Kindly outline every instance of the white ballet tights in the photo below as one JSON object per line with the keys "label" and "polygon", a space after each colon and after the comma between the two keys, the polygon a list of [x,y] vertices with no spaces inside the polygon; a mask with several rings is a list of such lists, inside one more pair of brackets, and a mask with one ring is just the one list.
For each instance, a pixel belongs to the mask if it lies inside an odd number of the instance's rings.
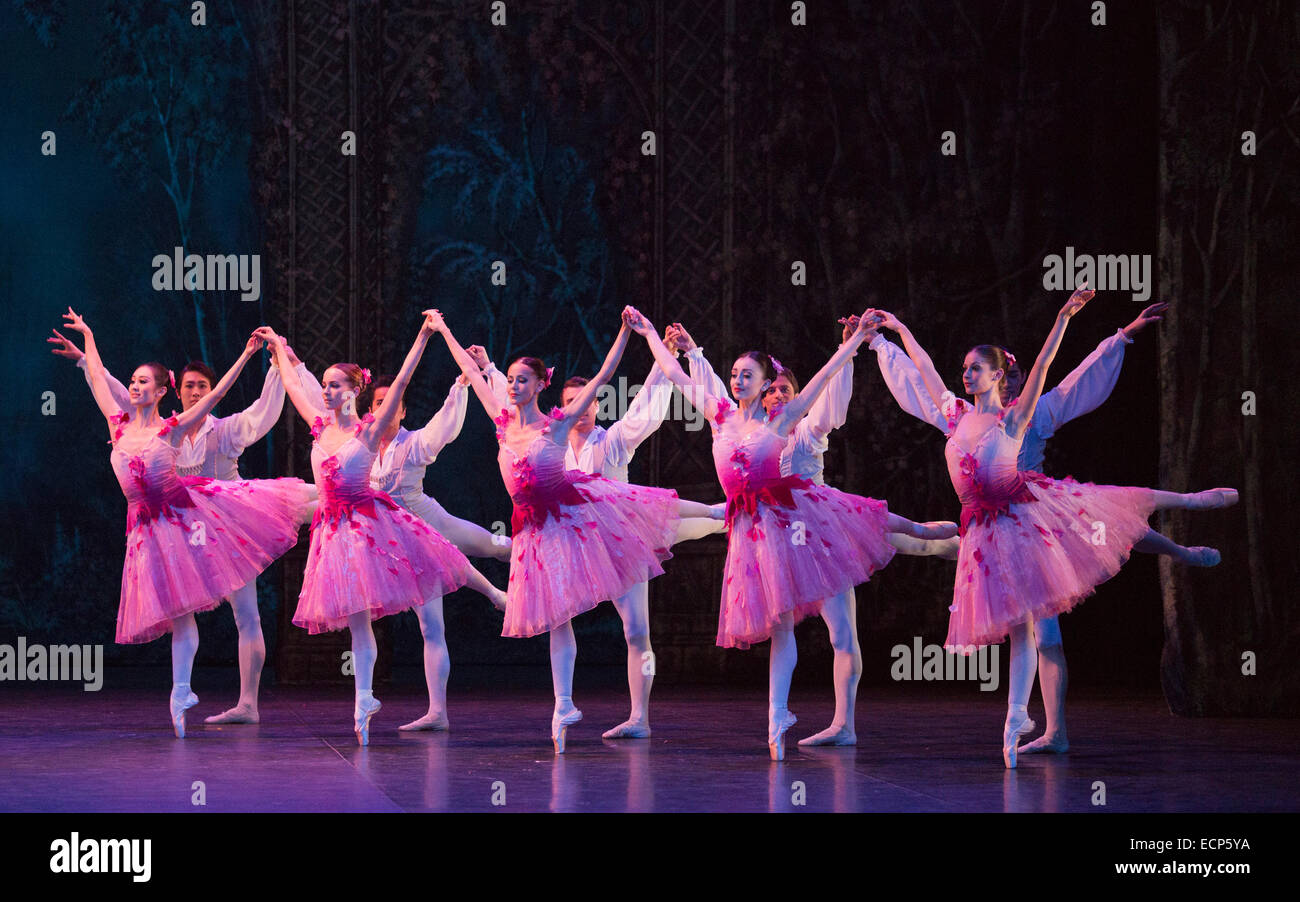
{"label": "white ballet tights", "polygon": [[256,579],[236,590],[229,599],[238,633],[238,657],[240,677],[240,694],[237,707],[249,710],[256,716],[257,711],[261,672],[265,662],[266,653],[257,600]]}
{"label": "white ballet tights", "polygon": [[498,536],[474,523],[448,515],[432,524],[437,531],[469,557],[493,558],[506,562],[510,561],[511,549],[511,540],[509,536]]}
{"label": "white ballet tights", "polygon": [[1038,655],[1035,646],[1032,620],[1010,626],[1008,708],[1024,708],[1027,704],[1036,676]]}
{"label": "white ballet tights", "polygon": [[793,674],[797,661],[797,646],[793,632],[793,616],[787,611],[773,627],[769,660],[769,719],[770,723],[788,709],[788,697]]}
{"label": "white ballet tights", "polygon": [[679,520],[677,532],[672,544],[698,539],[711,534],[726,532],[726,521],[697,517],[684,517]]}
{"label": "white ballet tights", "polygon": [[442,596],[436,596],[426,600],[425,604],[416,608],[423,640],[423,656],[424,670],[429,698],[428,717],[432,720],[446,720],[446,690],[450,669],[450,659],[445,637],[445,624]]}
{"label": "white ballet tights", "polygon": [[610,733],[633,727],[648,727],[648,705],[653,680],[654,660],[649,633],[648,610],[648,582],[635,585],[620,598],[614,599],[613,603],[623,623],[624,634],[627,645],[627,674],[631,705],[630,717]]}
{"label": "white ballet tights", "polygon": [[862,669],[862,656],[856,628],[856,599],[853,589],[827,599],[823,605],[821,615],[827,626],[834,654],[833,665],[833,677],[835,700],[835,712],[830,729],[851,736],[855,734],[855,700]]}
{"label": "white ballet tights", "polygon": [[193,663],[199,643],[198,632],[193,613],[189,613],[171,621],[172,645],[172,670],[174,686],[180,684],[188,687],[191,679]]}
{"label": "white ballet tights", "polygon": [[571,621],[567,621],[550,632],[550,651],[553,688],[556,699],[555,713],[562,715],[573,709],[572,696],[573,675],[576,658],[576,644]]}
{"label": "white ballet tights", "polygon": [[353,656],[354,678],[357,700],[373,694],[373,672],[377,656],[377,647],[368,610],[349,615],[348,622],[351,639],[351,648]]}

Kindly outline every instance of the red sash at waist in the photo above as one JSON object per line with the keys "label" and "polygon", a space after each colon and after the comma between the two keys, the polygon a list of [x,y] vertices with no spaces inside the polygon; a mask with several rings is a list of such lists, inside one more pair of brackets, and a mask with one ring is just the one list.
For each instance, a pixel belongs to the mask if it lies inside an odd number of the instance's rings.
{"label": "red sash at waist", "polygon": [[529,485],[511,499],[514,505],[512,516],[512,534],[517,534],[526,526],[542,527],[548,515],[558,520],[566,516],[561,507],[586,504],[590,499],[576,488],[576,484],[606,478],[599,475],[576,470],[566,470],[562,481],[551,487],[541,488]]}
{"label": "red sash at waist", "polygon": [[741,490],[727,498],[725,521],[729,530],[736,515],[743,510],[752,517],[756,516],[759,503],[786,508],[795,508],[793,493],[794,489],[807,489],[813,487],[815,483],[796,475],[791,475],[752,484],[747,478]]}
{"label": "red sash at waist", "polygon": [[1032,503],[1038,500],[1028,488],[1029,483],[1045,481],[1047,477],[1032,471],[1019,471],[1010,486],[994,494],[980,492],[974,500],[968,503],[964,503],[961,511],[959,535],[964,536],[971,521],[981,524],[992,522],[999,516],[1006,515],[1016,519],[1015,515],[1010,513],[1009,506],[1013,503]]}
{"label": "red sash at waist", "polygon": [[128,504],[127,525],[127,535],[138,526],[145,525],[175,509],[195,507],[194,502],[188,490],[190,486],[204,485],[212,481],[209,477],[181,477],[178,485],[174,485],[167,493],[156,498],[132,502]]}
{"label": "red sash at waist", "polygon": [[312,521],[313,530],[324,520],[357,513],[377,520],[376,502],[394,511],[403,510],[389,495],[381,491],[369,489],[365,495],[349,498],[336,498],[322,497]]}

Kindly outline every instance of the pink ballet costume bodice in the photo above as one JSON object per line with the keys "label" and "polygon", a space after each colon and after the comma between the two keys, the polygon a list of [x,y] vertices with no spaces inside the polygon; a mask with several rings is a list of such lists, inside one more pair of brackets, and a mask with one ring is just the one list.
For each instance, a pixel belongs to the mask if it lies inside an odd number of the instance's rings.
{"label": "pink ballet costume bodice", "polygon": [[448,594],[466,584],[470,570],[469,562],[461,552],[425,522],[399,506],[389,495],[370,486],[370,473],[377,454],[360,441],[361,431],[374,419],[369,414],[355,426],[354,434],[329,454],[318,442],[327,422],[317,417],[311,459],[320,501],[312,526],[312,539],[299,600],[292,622],[313,634],[345,628],[351,616],[368,611],[371,620],[423,605],[428,599]]}
{"label": "pink ballet costume bodice", "polygon": [[127,544],[115,641],[126,644],[144,643],[171,631],[171,622],[186,614],[213,609],[235,590],[248,583],[296,542],[300,523],[306,518],[314,492],[299,479],[215,481],[204,477],[181,477],[176,470],[180,451],[165,438],[179,423],[174,415],[142,443],[129,448],[123,441],[123,426],[129,417],[123,412],[113,418],[116,425],[110,462],[128,503]]}
{"label": "pink ballet costume bodice", "polygon": [[945,456],[950,477],[962,506],[960,535],[964,535],[972,521],[984,522],[1000,514],[1010,516],[1009,505],[1013,503],[1034,503],[1037,499],[1027,486],[1030,482],[1047,478],[1041,474],[1018,470],[1018,457],[1023,438],[1013,438],[1005,432],[1005,408],[991,427],[976,439],[972,452],[963,450],[955,435],[949,439],[945,448]]}
{"label": "pink ballet costume bodice", "polygon": [[764,422],[743,437],[725,426],[727,420],[740,414],[722,399],[717,401],[712,450],[716,471],[727,498],[728,548],[724,573],[717,642],[718,646],[743,648],[767,638],[788,614],[794,624],[818,612],[825,600],[862,583],[891,560],[895,550],[886,540],[888,509],[885,502],[848,494],[794,475],[781,476],[781,458],[788,442]]}
{"label": "pink ballet costume bodice", "polygon": [[565,467],[565,448],[551,439],[551,424],[564,418],[556,408],[521,456],[505,444],[505,431],[515,413],[505,408],[497,418],[498,466],[513,505],[511,566],[502,636],[525,637],[551,631],[603,601],[622,597],[631,587],[663,573],[662,562],[668,558],[679,520],[677,494],[670,490],[627,484]]}
{"label": "pink ballet costume bodice", "polygon": [[945,454],[950,478],[961,502],[961,540],[946,648],[968,654],[980,646],[1002,641],[1013,625],[1065,613],[1094,592],[1096,586],[1115,575],[1129,556],[1132,546],[1150,530],[1147,521],[1155,506],[1148,489],[1080,483],[1070,478],[1057,480],[1035,472],[1017,470],[1022,440],[1007,434],[1006,408],[979,435],[957,434],[957,423],[975,412],[967,402],[955,400],[948,415],[951,424]]}

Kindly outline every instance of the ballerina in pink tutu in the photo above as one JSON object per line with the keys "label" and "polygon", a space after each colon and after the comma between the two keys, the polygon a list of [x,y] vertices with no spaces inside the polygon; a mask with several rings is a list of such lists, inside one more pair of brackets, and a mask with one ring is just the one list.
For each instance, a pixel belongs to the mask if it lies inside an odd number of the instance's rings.
{"label": "ballerina in pink tutu", "polygon": [[[266,436],[281,416],[285,394],[277,364],[268,368],[259,399],[247,409],[220,418],[211,413],[185,432],[179,447],[176,471],[182,476],[201,476],[221,480],[240,480],[239,459],[249,446]],[[256,579],[234,591],[229,600],[238,634],[239,699],[234,707],[203,719],[206,724],[257,724],[260,719],[258,704],[260,678],[266,655],[257,596]],[[217,376],[206,363],[191,360],[178,373],[176,390],[186,411],[205,396],[217,382]],[[85,355],[56,329],[48,340],[54,354],[72,360],[85,372]],[[132,407],[127,389],[105,368],[104,375],[115,402],[124,410]],[[291,347],[289,353],[299,379],[314,380],[293,354]]]}
{"label": "ballerina in pink tutu", "polygon": [[185,736],[185,712],[199,701],[189,686],[198,640],[194,612],[214,609],[237,589],[249,583],[297,541],[299,527],[312,513],[315,489],[297,479],[215,481],[204,477],[181,477],[176,465],[186,431],[203,420],[229,389],[262,342],[255,333],[237,361],[209,393],[181,413],[163,420],[157,408],[173,383],[170,372],[157,363],[145,363],[133,372],[128,393],[132,411],[124,411],[114,400],[90,327],[69,307],[67,327],[84,335],[87,374],[94,398],[109,421],[113,448],[110,461],[128,502],[127,543],[115,640],[122,645],[144,643],[171,632],[173,681],[169,712],[177,738]]}
{"label": "ballerina in pink tutu", "polygon": [[[376,656],[372,620],[423,605],[428,598],[440,597],[466,584],[490,598],[495,591],[455,546],[384,493],[370,487],[370,474],[380,440],[400,411],[402,397],[432,333],[427,315],[415,342],[388,391],[387,402],[375,416],[358,417],[354,400],[367,381],[367,373],[352,363],[334,364],[323,373],[322,396],[330,417],[322,417],[303,386],[294,379],[286,383],[287,394],[302,417],[313,425],[312,467],[322,502],[313,521],[310,551],[293,623],[314,634],[347,627],[351,633],[355,683],[354,730],[360,745],[368,745],[370,719],[382,706],[373,694],[373,672]],[[258,331],[273,347],[285,372],[289,370],[284,339],[265,328]]]}
{"label": "ballerina in pink tutu", "polygon": [[542,415],[536,398],[549,383],[551,372],[535,357],[515,359],[506,372],[510,408],[503,408],[478,367],[435,311],[434,323],[498,429],[500,473],[513,501],[511,565],[503,636],[523,638],[549,632],[555,706],[551,725],[556,754],[565,753],[567,728],[583,718],[571,699],[576,646],[570,620],[606,600],[619,598],[636,585],[662,573],[682,517],[719,518],[720,513],[705,505],[680,499],[670,490],[630,485],[564,467],[568,435],[616,369],[630,335],[626,318],[600,371],[562,407]]}
{"label": "ballerina in pink tutu", "polygon": [[[827,627],[833,652],[833,683],[835,706],[832,722],[825,730],[799,740],[799,746],[856,746],[855,701],[862,670],[862,657],[857,628],[856,599],[853,587],[824,600],[819,613]],[[853,384],[855,352],[827,382],[825,388],[790,433],[781,455],[780,471],[783,476],[795,475],[824,486],[824,455],[829,448],[828,435],[846,422]],[[726,397],[727,389],[686,329],[679,322],[668,327],[664,342],[685,352],[692,381],[718,397]],[[799,394],[799,382],[793,371],[769,356],[775,372],[771,385],[762,396],[762,406],[769,417]],[[950,540],[924,540],[902,533],[889,533],[886,540],[904,555],[933,556],[941,554]],[[852,316],[841,319],[843,344],[851,340],[861,318]],[[875,334],[868,325],[866,340]]]}
{"label": "ballerina in pink tutu", "polygon": [[733,402],[697,385],[686,375],[648,322],[637,311],[631,311],[631,327],[648,340],[657,362],[694,404],[709,415],[713,431],[713,455],[720,482],[727,496],[728,548],[717,639],[718,646],[743,648],[771,637],[768,745],[773,760],[784,760],[784,734],[797,720],[788,709],[788,694],[797,654],[792,628],[805,617],[819,613],[826,598],[839,598],[890,562],[895,552],[886,535],[894,531],[923,539],[945,538],[957,531],[955,523],[918,523],[890,512],[885,502],[844,493],[795,474],[782,475],[781,463],[788,439],[826,386],[865,338],[867,323],[863,320],[831,359],[788,404],[773,409],[769,420],[761,399],[772,383],[771,359],[759,352],[747,352],[736,360],[730,373]]}
{"label": "ballerina in pink tutu", "polygon": [[1148,518],[1158,509],[1207,509],[1235,505],[1239,493],[1229,487],[1185,494],[1140,487],[1109,486],[1054,479],[1018,468],[1017,457],[1068,322],[1095,293],[1081,286],[1062,307],[1013,407],[1002,403],[1008,364],[1001,348],[982,344],[965,355],[962,382],[974,405],[948,392],[929,358],[902,323],[884,311],[867,311],[885,326],[898,332],[932,399],[946,418],[948,440],[945,450],[949,473],[962,505],[958,566],[946,648],[966,654],[1010,636],[1010,682],[1003,740],[1004,764],[1015,768],[1019,737],[1035,728],[1026,707],[1037,670],[1033,622],[1071,610],[1118,572],[1136,544],[1149,534]]}

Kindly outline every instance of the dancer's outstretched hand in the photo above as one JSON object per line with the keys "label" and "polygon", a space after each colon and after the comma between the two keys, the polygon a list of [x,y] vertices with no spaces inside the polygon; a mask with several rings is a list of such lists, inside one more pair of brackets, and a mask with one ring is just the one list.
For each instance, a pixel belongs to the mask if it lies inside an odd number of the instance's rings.
{"label": "dancer's outstretched hand", "polygon": [[877,329],[882,328],[889,329],[896,332],[901,329],[902,324],[893,314],[886,311],[873,308],[871,308],[864,312],[863,316],[873,320]]}
{"label": "dancer's outstretched hand", "polygon": [[262,326],[254,331],[250,340],[250,345],[255,341],[261,341],[266,343],[267,347],[272,349],[278,345],[284,345],[284,341],[282,337],[275,333],[271,327],[267,326]]}
{"label": "dancer's outstretched hand", "polygon": [[437,309],[423,310],[423,315],[425,319],[422,325],[422,332],[427,330],[429,334],[433,334],[445,331],[446,327],[445,321],[441,313]]}
{"label": "dancer's outstretched hand", "polygon": [[84,353],[70,340],[55,329],[53,331],[55,337],[47,338],[47,342],[51,343],[55,345],[51,350],[55,355],[78,361],[85,357]]}
{"label": "dancer's outstretched hand", "polygon": [[89,334],[91,330],[80,315],[76,314],[70,306],[67,313],[63,314],[63,318],[66,320],[65,327],[78,332],[84,335]]}
{"label": "dancer's outstretched hand", "polygon": [[1166,302],[1158,302],[1147,307],[1129,324],[1122,331],[1130,338],[1146,326],[1152,323],[1159,322],[1162,318],[1159,314],[1163,313],[1170,305]]}
{"label": "dancer's outstretched hand", "polygon": [[490,363],[490,359],[484,347],[479,345],[470,345],[465,349],[476,365],[482,370],[486,368]]}
{"label": "dancer's outstretched hand", "polygon": [[686,328],[680,323],[673,323],[678,339],[678,348],[683,352],[687,352],[699,347]]}
{"label": "dancer's outstretched hand", "polygon": [[1095,295],[1095,291],[1087,288],[1087,280],[1085,280],[1071,295],[1058,314],[1058,319],[1069,319],[1078,312]]}
{"label": "dancer's outstretched hand", "polygon": [[680,351],[680,331],[676,325],[670,323],[665,328],[663,338],[663,342],[668,349],[676,356]]}
{"label": "dancer's outstretched hand", "polygon": [[653,325],[638,311],[634,307],[628,306],[624,308],[622,316],[623,322],[633,331],[640,335],[644,336],[655,332]]}

